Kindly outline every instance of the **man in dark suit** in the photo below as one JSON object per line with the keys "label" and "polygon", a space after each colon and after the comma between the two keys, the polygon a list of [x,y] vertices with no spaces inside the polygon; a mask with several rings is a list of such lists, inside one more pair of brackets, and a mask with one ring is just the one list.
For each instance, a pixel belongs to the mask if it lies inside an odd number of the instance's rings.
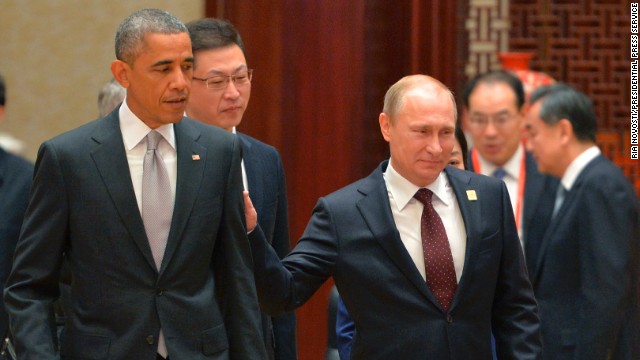
{"label": "man in dark suit", "polygon": [[[319,200],[305,232],[292,252],[281,262],[265,240],[258,225],[251,233],[250,240],[256,271],[256,282],[263,309],[275,314],[300,307],[331,275],[356,326],[356,333],[351,354],[352,359],[491,359],[491,331],[496,335],[498,353],[501,359],[539,359],[541,352],[537,307],[527,275],[507,191],[502,181],[447,166],[455,140],[456,111],[452,93],[438,80],[422,75],[404,77],[388,90],[379,122],[384,139],[389,142],[391,158],[380,165],[371,175]],[[251,206],[247,206],[249,230],[256,222]]]}
{"label": "man in dark suit", "polygon": [[[28,202],[33,172],[33,164],[26,160],[0,148],[0,290],[4,291],[4,286],[12,266],[14,250],[19,236],[21,227]],[[0,124],[4,118],[6,98],[6,88],[4,80],[0,75]],[[4,336],[8,329],[8,320],[3,301],[0,301],[0,336]]]}
{"label": "man in dark suit", "polygon": [[541,239],[549,225],[558,179],[540,173],[532,155],[525,151],[523,140],[523,125],[525,112],[525,94],[522,82],[514,74],[504,71],[492,71],[476,76],[468,82],[462,96],[470,135],[474,146],[469,153],[469,169],[477,173],[501,178],[505,183],[509,192],[519,234],[527,262],[531,256],[535,257]]}
{"label": "man in dark suit", "polygon": [[639,278],[638,245],[640,238],[638,199],[634,189],[618,167],[602,155],[595,143],[596,119],[594,108],[588,97],[563,83],[535,90],[531,98],[532,106],[526,118],[527,146],[533,153],[541,172],[561,178],[561,187],[557,193],[553,219],[542,241],[538,257],[529,264],[530,276],[539,305],[545,358],[557,360],[570,359],[593,360],[608,359],[623,360],[640,359],[640,313],[638,291]]}
{"label": "man in dark suit", "polygon": [[[236,132],[236,128],[241,122],[251,94],[251,82],[252,70],[248,68],[242,38],[230,22],[218,19],[207,18],[186,23],[191,38],[194,61],[194,82],[186,110],[187,116],[237,134],[241,141],[243,149],[243,161],[242,165],[244,188],[250,191],[254,205],[258,212],[260,225],[266,235],[267,240],[281,259],[290,251],[285,175],[280,156],[275,148],[249,136]],[[295,313],[291,313],[273,318],[266,314],[262,315],[263,335],[269,358],[279,360],[297,360],[297,352],[295,330]]]}
{"label": "man in dark suit", "polygon": [[266,355],[259,333],[259,311],[243,214],[241,170],[241,147],[237,138],[226,132],[183,117],[191,83],[193,58],[187,28],[173,15],[157,9],[144,9],[135,12],[121,23],[116,34],[116,58],[111,67],[114,77],[128,92],[123,104],[107,116],[45,142],[39,150],[31,199],[5,295],[19,359],[57,359],[52,326],[51,304],[58,296],[58,281],[63,255],[72,275],[70,307],[60,350],[61,358],[122,359],[264,359]]}
{"label": "man in dark suit", "polygon": [[[334,325],[329,331],[334,331],[335,335],[336,349],[340,359],[349,360],[354,334],[355,336],[355,325],[342,300],[334,289],[337,299],[335,306],[335,319],[333,319]],[[456,141],[454,145],[448,165],[464,170],[466,170],[467,164],[466,160],[468,152],[466,138],[461,128],[456,123],[455,135]]]}

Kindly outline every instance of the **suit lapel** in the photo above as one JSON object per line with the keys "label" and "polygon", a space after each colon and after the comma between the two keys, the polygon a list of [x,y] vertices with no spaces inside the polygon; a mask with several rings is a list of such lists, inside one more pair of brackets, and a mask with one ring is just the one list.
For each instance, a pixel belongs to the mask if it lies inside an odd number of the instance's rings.
{"label": "suit lapel", "polygon": [[[470,264],[471,254],[474,253],[473,249],[477,240],[481,238],[480,230],[482,227],[480,223],[481,219],[480,210],[480,203],[481,199],[475,200],[470,200],[468,191],[477,191],[470,185],[471,176],[472,172],[460,171],[447,167],[445,170],[459,206],[465,227],[466,235],[465,257],[463,271],[451,306],[451,310],[457,305],[458,299],[465,295],[458,295],[463,291],[468,278],[472,268],[472,264]],[[477,198],[482,194],[476,194]]]}
{"label": "suit lapel", "polygon": [[238,137],[240,138],[243,149],[242,153],[243,161],[246,173],[249,190],[252,202],[254,205],[258,214],[261,214],[263,210],[264,198],[261,185],[258,181],[258,177],[254,176],[250,176],[250,174],[260,173],[259,169],[260,163],[259,154],[255,152],[250,141],[244,135],[237,133]]}
{"label": "suit lapel", "polygon": [[[165,270],[175,251],[187,223],[202,183],[207,156],[207,149],[197,142],[200,132],[184,120],[174,125],[176,139],[177,163],[177,178],[175,202],[171,227],[160,271],[160,275]],[[200,157],[193,157],[197,155]]]}
{"label": "suit lapel", "polygon": [[416,287],[424,296],[436,306],[440,307],[439,303],[428,287],[403,244],[394,222],[389,201],[387,190],[382,173],[389,163],[385,161],[378,169],[365,180],[359,191],[364,195],[362,199],[357,202],[356,205],[375,238],[381,246],[398,268]]}
{"label": "suit lapel", "polygon": [[525,186],[523,199],[524,203],[522,224],[527,224],[534,219],[532,218],[540,198],[540,196],[546,182],[542,180],[543,175],[538,172],[537,167],[530,153],[526,153],[525,168]]}
{"label": "suit lapel", "polygon": [[[91,137],[97,143],[91,151],[91,156],[101,176],[103,182],[119,214],[122,221],[151,268],[155,269],[155,265],[145,232],[132,183],[124,145],[119,125],[118,112],[115,111],[101,121],[101,125]],[[123,179],[130,179],[124,182]]]}
{"label": "suit lapel", "polygon": [[536,285],[542,266],[544,265],[545,253],[553,237],[558,231],[559,226],[564,223],[564,219],[568,214],[567,208],[568,210],[576,200],[578,198],[576,194],[580,192],[580,187],[582,186],[583,180],[597,163],[602,160],[602,154],[591,161],[581,172],[576,179],[570,190],[566,193],[565,198],[556,216],[552,219],[540,245],[540,249],[535,268],[534,268],[530,277],[533,284]]}

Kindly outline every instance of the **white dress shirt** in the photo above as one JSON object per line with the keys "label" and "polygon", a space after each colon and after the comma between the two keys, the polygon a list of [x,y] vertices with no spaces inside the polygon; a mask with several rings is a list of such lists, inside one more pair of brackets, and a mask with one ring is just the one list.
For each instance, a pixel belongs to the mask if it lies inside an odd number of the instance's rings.
{"label": "white dress shirt", "polygon": [[[142,214],[142,192],[143,170],[144,159],[147,149],[146,135],[152,130],[129,109],[125,98],[119,110],[119,115],[120,127],[124,144],[132,182],[140,213]],[[160,153],[169,177],[173,201],[175,204],[175,198],[177,178],[177,157],[175,135],[173,124],[167,124],[154,129],[162,135],[165,141],[160,141],[156,150]],[[161,329],[158,341],[158,353],[166,358],[167,356],[167,349],[162,329]]]}
{"label": "white dress shirt", "polygon": [[[244,190],[249,191],[248,182],[245,166],[244,161],[244,159],[241,159],[241,162],[242,178]],[[232,129],[232,133],[237,135],[236,129],[235,125]]]}
{"label": "white dress shirt", "polygon": [[[513,155],[502,167],[505,171],[506,175],[503,179],[507,188],[514,213],[514,215],[516,210],[518,201],[518,183],[522,162],[522,158],[524,155],[524,149],[521,143]],[[481,169],[481,174],[489,176],[493,176],[493,174],[498,167],[494,164],[487,161],[478,153],[478,158],[480,162]]]}
{"label": "white dress shirt", "polygon": [[[423,250],[421,234],[421,218],[424,205],[413,197],[419,188],[396,172],[390,160],[384,178],[394,220],[402,241],[422,277],[426,280]],[[443,222],[452,253],[456,274],[457,281],[459,281],[463,271],[467,238],[465,226],[457,200],[446,174],[442,171],[436,180],[426,188],[434,193],[432,204]]]}
{"label": "white dress shirt", "polygon": [[[130,111],[125,98],[119,110],[119,117],[120,125],[132,182],[140,212],[142,213],[142,189],[143,167],[144,159],[147,149],[146,136],[152,130],[134,114]],[[160,142],[157,150],[160,154],[162,158],[169,177],[174,202],[175,200],[177,178],[177,157],[175,135],[173,124],[168,124],[155,129],[162,135],[165,140]]]}
{"label": "white dress shirt", "polygon": [[[506,174],[503,180],[507,188],[514,215],[515,217],[519,202],[518,195],[518,184],[520,175],[525,169],[520,168],[527,165],[522,163],[522,158],[525,154],[524,145],[520,144],[513,156],[501,168],[505,170]],[[493,176],[493,174],[498,167],[494,164],[487,161],[478,153],[478,157],[480,165],[480,173],[487,176]],[[517,219],[518,223],[521,224],[523,215],[524,203],[524,194],[522,194],[522,203],[520,209],[520,219]],[[521,239],[521,245],[524,247],[522,243],[525,239],[523,239],[521,231],[522,227],[521,225],[518,229],[519,238]]]}
{"label": "white dress shirt", "polygon": [[594,159],[601,153],[600,149],[594,145],[583,152],[573,160],[567,168],[561,179],[562,186],[568,191],[570,191],[577,178],[585,167]]}

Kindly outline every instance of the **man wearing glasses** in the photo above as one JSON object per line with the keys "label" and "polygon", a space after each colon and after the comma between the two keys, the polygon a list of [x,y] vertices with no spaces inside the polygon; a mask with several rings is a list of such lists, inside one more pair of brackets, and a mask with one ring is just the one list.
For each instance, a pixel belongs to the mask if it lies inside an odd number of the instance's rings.
{"label": "man wearing glasses", "polygon": [[[239,33],[231,24],[223,20],[208,18],[191,22],[187,24],[191,38],[195,64],[190,98],[186,110],[187,116],[210,125],[216,126],[237,134],[243,147],[243,161],[242,165],[244,189],[250,191],[251,197],[259,215],[259,223],[266,235],[268,241],[281,259],[290,251],[285,176],[280,156],[275,148],[246,135],[236,132],[236,128],[241,122],[250,97],[252,72],[248,67],[244,52],[244,45]],[[274,318],[262,313],[263,338],[271,360],[293,360],[297,358],[295,331],[295,317],[294,312]]]}
{"label": "man wearing glasses", "polygon": [[531,154],[525,151],[523,140],[523,127],[525,108],[525,95],[522,83],[517,77],[507,71],[494,71],[478,75],[469,81],[463,93],[463,101],[468,121],[468,131],[471,136],[473,147],[469,153],[469,169],[478,173],[503,179],[508,190],[521,242],[527,262],[535,257],[539,241],[544,234],[550,220],[554,204],[554,197],[558,181],[539,172]]}

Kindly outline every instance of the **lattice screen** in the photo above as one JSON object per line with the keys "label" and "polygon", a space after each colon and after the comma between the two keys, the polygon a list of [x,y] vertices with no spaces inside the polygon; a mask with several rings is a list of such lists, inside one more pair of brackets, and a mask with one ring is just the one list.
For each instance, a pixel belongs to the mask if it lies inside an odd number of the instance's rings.
{"label": "lattice screen", "polygon": [[510,5],[510,15],[512,23],[509,39],[510,51],[522,51],[533,52],[537,55],[531,62],[532,69],[546,72],[556,79],[567,83],[586,93],[593,101],[598,117],[599,136],[598,141],[604,153],[619,165],[634,184],[640,194],[640,162],[630,159],[629,151],[630,103],[630,5],[628,0],[565,0],[561,1],[541,0],[511,0]]}
{"label": "lattice screen", "polygon": [[480,73],[501,68],[498,60],[497,53],[509,50],[509,0],[470,0],[468,7],[469,14],[465,23],[465,27],[468,33],[469,44],[468,49],[468,60],[465,70],[466,77],[470,78]]}
{"label": "lattice screen", "polygon": [[[496,55],[496,51],[530,52],[536,54],[530,64],[531,69],[547,73],[557,80],[565,82],[584,92],[593,100],[598,116],[599,135],[598,140],[604,153],[622,167],[640,193],[640,162],[629,159],[630,93],[630,8],[628,0],[471,0],[469,4],[469,15],[466,22],[469,39],[469,57],[465,72],[468,77],[499,66]],[[505,18],[511,23],[505,26]]]}
{"label": "lattice screen", "polygon": [[533,52],[537,55],[531,62],[531,68],[546,72],[555,78],[576,87],[589,95],[594,102],[599,116],[599,126],[604,129],[624,130],[629,128],[630,104],[629,82],[630,78],[629,46],[630,22],[630,10],[628,1],[614,0],[575,0],[571,1],[527,0],[512,0],[510,6],[512,24],[509,42],[511,51],[524,51]]}

